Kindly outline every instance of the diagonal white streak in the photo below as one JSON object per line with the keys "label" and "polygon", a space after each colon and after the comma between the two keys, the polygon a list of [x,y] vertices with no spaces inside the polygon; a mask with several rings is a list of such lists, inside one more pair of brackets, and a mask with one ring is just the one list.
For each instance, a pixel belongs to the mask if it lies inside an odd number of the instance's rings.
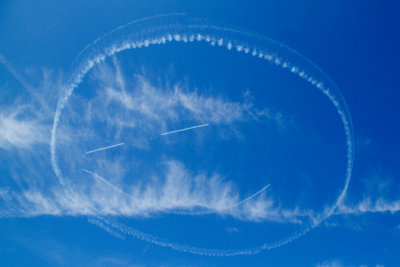
{"label": "diagonal white streak", "polygon": [[272,185],[270,184],[268,184],[261,189],[250,196],[230,206],[219,209],[209,211],[189,212],[181,212],[179,211],[174,213],[181,215],[205,215],[212,214],[216,212],[223,212],[237,207],[247,202],[260,194]]}
{"label": "diagonal white streak", "polygon": [[129,198],[131,198],[132,197],[121,190],[117,187],[112,184],[102,177],[92,172],[85,169],[80,169],[83,171],[89,174],[90,174],[101,181],[106,184],[112,188],[117,192]]}
{"label": "diagonal white streak", "polygon": [[227,208],[224,209],[231,209],[241,205],[248,201],[252,199],[263,192],[264,191],[272,185],[270,184],[269,184],[265,186],[261,189],[252,195],[233,205]]}
{"label": "diagonal white streak", "polygon": [[176,133],[185,131],[194,129],[208,126],[210,125],[208,123],[204,123],[206,124],[203,124],[195,126],[190,127],[177,130],[166,132],[159,134],[162,136]]}
{"label": "diagonal white streak", "polygon": [[87,154],[88,154],[100,151],[109,149],[120,146],[124,145],[124,143],[121,143],[117,144],[109,146],[96,149],[85,152]]}
{"label": "diagonal white streak", "polygon": [[125,240],[125,237],[123,236],[119,233],[107,226],[102,222],[99,220],[95,218],[90,218],[89,217],[88,222],[104,230],[114,236],[120,239]]}

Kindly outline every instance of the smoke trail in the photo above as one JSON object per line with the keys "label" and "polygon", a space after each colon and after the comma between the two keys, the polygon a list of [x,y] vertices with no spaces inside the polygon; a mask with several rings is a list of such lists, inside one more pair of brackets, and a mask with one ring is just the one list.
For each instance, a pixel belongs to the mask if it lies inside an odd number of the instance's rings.
{"label": "smoke trail", "polygon": [[241,205],[248,201],[252,199],[263,192],[264,191],[272,185],[270,184],[269,184],[265,186],[261,189],[252,195],[241,201],[227,208],[223,209],[223,210],[227,209],[231,209]]}
{"label": "smoke trail", "polygon": [[96,149],[85,152],[87,154],[88,154],[100,151],[109,149],[124,145],[124,143],[120,143],[118,144],[117,144],[109,146]]}
{"label": "smoke trail", "polygon": [[114,236],[120,239],[125,240],[125,237],[115,231],[98,219],[94,218],[90,218],[89,217],[88,222],[104,230]]}
{"label": "smoke trail", "polygon": [[167,247],[180,252],[192,253],[193,254],[205,256],[224,257],[236,256],[243,255],[252,255],[257,254],[264,250],[270,250],[281,247],[303,236],[317,226],[311,227],[297,233],[285,239],[269,244],[265,243],[259,247],[255,247],[246,249],[208,249],[184,245],[167,241],[152,235],[141,232],[123,224],[117,222],[111,219],[107,219],[103,217],[97,217],[98,219],[103,221],[103,223],[125,235],[131,236],[140,240],[156,245],[163,247]]}
{"label": "smoke trail", "polygon": [[[321,69],[308,59],[288,47],[263,36],[242,32],[228,28],[213,26],[198,20],[191,20],[178,15],[149,18],[132,22],[122,26],[101,37],[85,48],[80,54],[78,64],[72,73],[66,87],[66,94],[59,100],[54,119],[51,141],[51,162],[55,173],[61,185],[68,191],[66,181],[58,165],[56,153],[57,127],[63,110],[74,90],[81,82],[87,73],[97,64],[104,61],[108,57],[125,50],[164,44],[168,42],[181,42],[185,43],[198,42],[205,42],[213,46],[224,47],[229,50],[235,50],[270,62],[297,75],[326,95],[335,108],[342,122],[345,134],[347,151],[347,168],[343,188],[334,204],[328,207],[325,212],[316,217],[311,225],[293,236],[270,245],[265,244],[259,247],[232,252],[228,250],[220,251],[199,249],[162,241],[156,237],[136,231],[120,224],[114,224],[120,231],[151,243],[187,252],[205,255],[226,256],[234,255],[255,254],[261,251],[279,247],[301,237],[317,226],[325,219],[332,215],[339,205],[343,202],[350,182],[354,158],[354,138],[353,127],[350,113],[344,99],[335,83]],[[171,17],[174,21],[170,21]]]}
{"label": "smoke trail", "polygon": [[208,249],[200,248],[184,245],[179,244],[164,240],[155,236],[141,232],[125,225],[110,219],[102,218],[96,217],[102,220],[104,224],[108,225],[121,233],[138,239],[156,245],[163,247],[167,247],[177,251],[190,253],[199,255],[208,256],[217,256],[222,257],[227,256],[246,255],[250,255],[259,253],[263,249],[259,248],[241,250],[224,250]]}
{"label": "smoke trail", "polygon": [[117,192],[129,198],[131,198],[132,197],[121,190],[117,187],[112,184],[102,177],[90,171],[83,169],[81,170],[89,174],[90,174],[94,177],[101,181],[109,186]]}
{"label": "smoke trail", "polygon": [[203,124],[195,126],[190,127],[177,130],[166,132],[160,134],[161,136],[177,133],[190,130],[203,127],[209,126],[209,124],[207,123],[205,124]]}
{"label": "smoke trail", "polygon": [[245,203],[254,198],[263,192],[272,185],[270,184],[268,184],[261,189],[255,193],[244,199],[230,206],[219,209],[211,210],[213,211],[206,211],[192,212],[178,211],[174,212],[175,214],[182,215],[206,215],[216,213],[216,212],[219,213],[229,210],[233,209]]}

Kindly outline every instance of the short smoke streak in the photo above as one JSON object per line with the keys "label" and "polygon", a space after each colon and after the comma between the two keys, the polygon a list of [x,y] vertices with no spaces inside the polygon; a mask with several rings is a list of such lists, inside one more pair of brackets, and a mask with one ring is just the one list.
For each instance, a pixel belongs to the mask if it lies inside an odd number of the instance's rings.
{"label": "short smoke streak", "polygon": [[118,144],[117,144],[109,146],[96,149],[85,152],[87,154],[88,154],[100,151],[109,149],[124,145],[124,143],[120,143]]}
{"label": "short smoke streak", "polygon": [[252,199],[263,192],[264,191],[272,185],[270,184],[269,184],[265,186],[257,192],[243,200],[225,209],[231,209],[241,205],[248,201]]}
{"label": "short smoke streak", "polygon": [[201,211],[197,212],[175,212],[176,214],[181,215],[206,215],[215,213],[219,213],[233,209],[245,203],[254,198],[263,192],[272,185],[270,184],[268,184],[258,191],[250,196],[230,206],[223,208],[210,211],[206,211],[202,212]]}
{"label": "short smoke streak", "polygon": [[101,181],[106,184],[112,188],[117,192],[129,198],[131,198],[132,197],[121,190],[117,187],[112,184],[102,177],[92,172],[85,169],[80,169],[83,171],[89,174],[90,174]]}
{"label": "short smoke streak", "polygon": [[203,124],[195,126],[190,127],[177,130],[167,132],[159,134],[162,136],[176,133],[177,133],[190,130],[203,127],[209,126],[209,124],[207,123],[205,124]]}

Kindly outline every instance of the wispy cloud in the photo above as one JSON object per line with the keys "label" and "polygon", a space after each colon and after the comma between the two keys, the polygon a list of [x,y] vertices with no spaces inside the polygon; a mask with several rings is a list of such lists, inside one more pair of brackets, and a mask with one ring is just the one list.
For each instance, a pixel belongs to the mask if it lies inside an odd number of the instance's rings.
{"label": "wispy cloud", "polygon": [[37,71],[36,75],[41,76],[34,82],[29,82],[25,75],[20,74],[4,56],[0,54],[0,64],[5,67],[7,80],[13,80],[18,82],[12,82],[6,83],[4,90],[2,90],[2,97],[8,101],[2,103],[0,111],[0,149],[30,149],[36,145],[48,144],[50,137],[50,129],[57,97],[61,92],[61,79],[54,73],[46,69]]}
{"label": "wispy cloud", "polygon": [[329,261],[326,261],[319,263],[316,264],[315,267],[343,267],[348,266],[350,265],[346,265],[342,264],[342,262],[338,260],[333,260]]}
{"label": "wispy cloud", "polygon": [[375,213],[383,213],[387,212],[392,214],[400,211],[400,200],[389,200],[382,198],[376,200],[372,200],[372,198],[366,198],[361,201],[355,204],[349,205],[344,204],[339,206],[338,213],[341,214],[352,214]]}
{"label": "wispy cloud", "polygon": [[400,211],[400,200],[398,197],[399,188],[397,182],[397,177],[392,175],[387,175],[381,171],[377,171],[358,181],[360,183],[358,189],[360,197],[357,199],[354,194],[347,197],[346,201],[339,206],[337,213],[340,214],[352,214],[359,215],[365,213],[396,213]]}
{"label": "wispy cloud", "polygon": [[[280,113],[267,108],[256,108],[250,100],[250,90],[245,91],[243,101],[239,102],[230,101],[220,96],[209,96],[199,93],[200,90],[192,88],[187,88],[187,85],[177,83],[171,86],[169,82],[161,86],[155,86],[143,76],[137,74],[133,76],[134,78],[127,79],[122,72],[118,62],[114,57],[113,65],[103,63],[92,73],[92,78],[98,85],[101,89],[96,98],[88,103],[92,107],[104,102],[106,107],[119,105],[123,107],[126,111],[140,114],[146,118],[146,124],[150,121],[160,123],[183,117],[199,122],[215,124],[228,124],[239,121],[264,118],[275,122],[280,125],[284,125],[285,117]],[[138,120],[129,120],[131,126],[138,125]],[[112,118],[117,122],[121,122],[116,118]],[[97,114],[99,116],[105,115],[103,114]]]}
{"label": "wispy cloud", "polygon": [[7,149],[13,148],[22,149],[30,149],[35,144],[48,144],[50,135],[48,125],[47,126],[39,122],[38,122],[36,118],[26,118],[24,113],[24,109],[20,107],[16,107],[11,113],[5,112],[0,113],[0,148]]}
{"label": "wispy cloud", "polygon": [[[253,198],[240,202],[244,197],[232,182],[226,181],[216,173],[209,178],[204,174],[192,174],[180,161],[166,161],[163,177],[154,177],[151,183],[139,184],[121,189],[111,184],[102,176],[100,180],[106,180],[88,187],[83,185],[83,189],[74,191],[64,191],[60,188],[54,187],[51,193],[45,194],[39,190],[28,190],[18,197],[18,203],[21,213],[14,216],[61,215],[96,215],[100,216],[113,215],[120,215],[134,217],[146,217],[161,213],[174,213],[183,214],[179,211],[185,211],[187,215],[192,211],[205,210],[211,213],[227,216],[232,216],[240,220],[255,221],[269,220],[276,221],[284,221],[298,223],[300,217],[304,217],[304,213],[293,211],[280,210],[271,199],[267,198],[265,192]],[[96,174],[88,173],[89,179],[99,180]],[[87,190],[91,191],[85,194]]]}
{"label": "wispy cloud", "polygon": [[[328,260],[316,264],[315,267],[347,267],[359,266],[361,267],[366,266],[368,265],[360,264],[355,265],[353,264],[343,263],[343,261],[339,260]],[[378,267],[382,267],[385,265],[377,264],[374,266]],[[373,265],[369,265],[367,266],[371,266]]]}

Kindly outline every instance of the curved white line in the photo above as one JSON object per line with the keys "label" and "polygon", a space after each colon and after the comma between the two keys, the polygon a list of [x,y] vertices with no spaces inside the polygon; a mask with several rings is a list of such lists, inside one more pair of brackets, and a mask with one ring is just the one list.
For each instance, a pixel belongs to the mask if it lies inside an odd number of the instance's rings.
{"label": "curved white line", "polygon": [[230,206],[218,209],[213,210],[215,209],[204,211],[197,211],[199,212],[193,211],[194,212],[186,211],[174,211],[175,214],[182,215],[206,215],[224,212],[225,211],[233,209],[245,203],[254,198],[263,192],[272,185],[270,184],[268,184],[258,191],[246,198]]}

